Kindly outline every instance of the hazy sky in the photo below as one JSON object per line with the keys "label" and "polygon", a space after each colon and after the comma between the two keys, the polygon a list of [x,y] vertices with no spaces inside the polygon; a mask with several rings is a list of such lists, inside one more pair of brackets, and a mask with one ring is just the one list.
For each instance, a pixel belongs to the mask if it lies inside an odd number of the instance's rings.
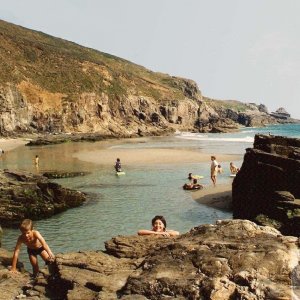
{"label": "hazy sky", "polygon": [[202,93],[206,96],[218,99],[233,99],[247,102],[264,103],[271,112],[283,105],[292,116],[300,119],[300,37],[300,0],[105,0],[0,0],[0,18],[7,21],[59,37],[127,59],[152,70],[192,79],[196,81]]}

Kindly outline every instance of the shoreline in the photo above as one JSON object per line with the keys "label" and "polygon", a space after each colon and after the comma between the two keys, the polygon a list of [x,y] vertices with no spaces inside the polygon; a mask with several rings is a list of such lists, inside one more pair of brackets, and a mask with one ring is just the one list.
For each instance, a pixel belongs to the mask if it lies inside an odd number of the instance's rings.
{"label": "shoreline", "polygon": [[[113,165],[118,156],[121,160],[122,165],[141,165],[158,164],[162,163],[166,164],[175,163],[195,163],[206,162],[210,165],[210,158],[212,154],[201,152],[198,150],[181,149],[169,148],[141,149],[110,148],[103,149],[97,149],[90,151],[81,151],[72,155],[72,157],[76,158],[82,161],[104,165]],[[242,159],[243,155],[229,154],[221,154],[217,156],[217,161],[221,164],[225,162],[240,160]]]}
{"label": "shoreline", "polygon": [[4,153],[12,150],[21,146],[23,146],[27,144],[29,140],[28,138],[0,138],[0,147],[3,151],[4,149]]}
{"label": "shoreline", "polygon": [[226,184],[218,184],[214,187],[213,185],[206,186],[201,190],[196,191],[192,194],[192,198],[197,202],[204,205],[218,209],[230,211],[232,207],[232,183],[228,183]]}

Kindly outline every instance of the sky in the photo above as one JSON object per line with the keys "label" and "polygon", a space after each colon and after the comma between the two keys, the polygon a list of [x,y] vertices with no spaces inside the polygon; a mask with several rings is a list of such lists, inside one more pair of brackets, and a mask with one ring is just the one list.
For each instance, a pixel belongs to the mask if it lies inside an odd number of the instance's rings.
{"label": "sky", "polygon": [[265,104],[270,112],[283,107],[295,118],[300,118],[300,23],[300,0],[294,0],[105,0],[0,0],[0,19],[58,37],[126,59],[154,71],[191,79],[196,82],[203,95],[211,98]]}

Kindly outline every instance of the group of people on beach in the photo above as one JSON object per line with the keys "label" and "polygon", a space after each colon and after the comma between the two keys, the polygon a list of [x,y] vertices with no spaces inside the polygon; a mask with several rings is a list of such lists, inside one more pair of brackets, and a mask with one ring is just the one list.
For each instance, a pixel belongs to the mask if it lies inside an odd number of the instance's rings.
{"label": "group of people on beach", "polygon": [[[223,173],[223,170],[221,166],[217,161],[215,156],[211,156],[211,179],[213,183],[214,187],[216,185],[217,181],[217,177],[218,173]],[[233,164],[231,161],[229,166],[231,175],[236,175],[239,171],[240,169]]]}
{"label": "group of people on beach", "polygon": [[[211,156],[211,160],[210,177],[212,182],[214,186],[216,186],[217,180],[217,175],[224,172],[223,171],[222,166],[217,162],[216,157],[217,156]],[[202,189],[203,187],[203,185],[199,184],[196,177],[191,173],[188,174],[188,179],[191,181],[188,183],[184,184],[183,188],[188,190],[191,189]],[[231,161],[229,166],[231,175],[235,175],[238,173],[239,169],[239,168],[234,165]]]}

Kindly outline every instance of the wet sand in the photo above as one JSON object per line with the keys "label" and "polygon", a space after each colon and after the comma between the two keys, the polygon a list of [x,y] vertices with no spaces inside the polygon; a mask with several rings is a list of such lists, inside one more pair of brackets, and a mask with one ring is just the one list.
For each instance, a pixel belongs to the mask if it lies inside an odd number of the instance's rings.
{"label": "wet sand", "polygon": [[12,150],[20,146],[22,146],[28,143],[28,139],[22,138],[10,139],[12,138],[5,139],[7,138],[0,138],[0,148],[5,151],[4,152]]}
{"label": "wet sand", "polygon": [[230,183],[228,184],[222,184],[218,185],[218,184],[214,187],[212,184],[204,187],[202,190],[196,191],[192,193],[192,195],[193,199],[199,203],[212,207],[220,209],[229,210],[231,210],[232,202],[232,184]]}
{"label": "wet sand", "polygon": [[[173,163],[187,163],[208,162],[210,165],[210,160],[211,154],[203,153],[194,150],[180,149],[163,149],[159,148],[151,149],[130,149],[113,148],[109,149],[101,149],[90,151],[83,151],[73,154],[73,157],[77,158],[83,161],[90,162],[98,164],[107,165],[112,165],[115,161],[118,156],[121,160],[122,165],[140,165],[164,163],[164,164]],[[242,155],[218,155],[217,159],[219,163],[233,161],[241,159]]]}

